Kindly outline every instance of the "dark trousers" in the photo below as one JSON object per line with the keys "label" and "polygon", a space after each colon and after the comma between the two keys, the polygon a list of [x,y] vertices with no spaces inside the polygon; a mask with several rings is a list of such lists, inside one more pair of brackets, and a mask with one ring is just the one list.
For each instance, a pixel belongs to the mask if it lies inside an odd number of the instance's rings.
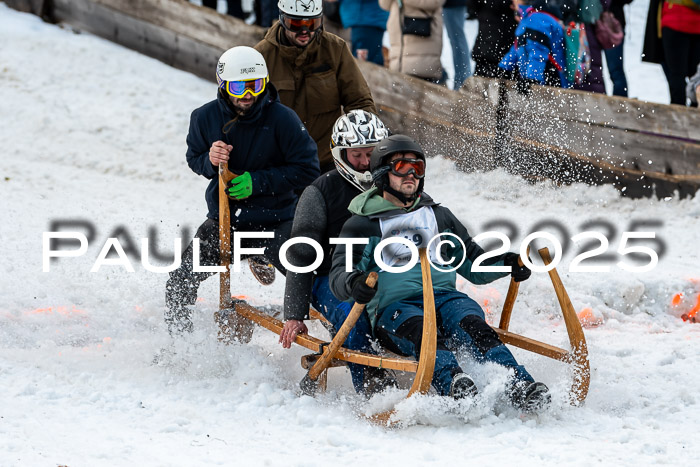
{"label": "dark trousers", "polygon": [[[230,15],[240,19],[245,19],[246,15],[242,8],[241,0],[227,0],[227,13]],[[203,7],[207,7],[212,8],[216,10],[217,6],[217,0],[202,0]]]}
{"label": "dark trousers", "polygon": [[364,26],[353,26],[351,30],[352,54],[357,58],[357,50],[365,49],[368,53],[367,60],[381,66],[385,65],[382,53],[382,41],[384,30],[378,27]]}
{"label": "dark trousers", "polygon": [[[341,327],[350,313],[353,304],[339,300],[331,293],[328,276],[317,276],[314,281],[312,292],[312,306],[331,322],[337,332]],[[343,346],[349,349],[375,354],[371,344],[371,327],[367,313],[363,312],[348,335]],[[365,367],[359,364],[349,363],[348,365],[355,390],[361,394],[364,390],[364,373]]]}
{"label": "dark trousers", "polygon": [[628,97],[628,86],[623,64],[623,57],[624,37],[623,42],[619,45],[609,49],[604,50],[607,65],[610,77],[613,83],[613,95],[617,96]]}
{"label": "dark trousers", "polygon": [[662,28],[662,40],[667,68],[664,69],[669,87],[671,102],[673,104],[686,105],[686,95],[685,91],[686,83],[686,78],[691,76],[695,73],[698,63],[700,63],[700,34],[689,34],[676,31],[669,28]]}
{"label": "dark trousers", "polygon": [[[500,340],[497,334],[487,324],[484,319],[484,312],[476,302],[463,293],[458,292],[436,291],[434,298],[437,318],[437,352],[432,384],[440,395],[448,395],[453,377],[462,371],[452,351],[463,347],[479,362],[493,362],[513,369],[515,381],[535,381],[523,366],[518,364],[513,355]],[[382,345],[396,353],[419,358],[422,338],[423,318],[423,295],[392,303],[382,310],[375,326],[375,334]]]}
{"label": "dark trousers", "polygon": [[277,0],[257,0],[257,2],[260,6],[260,18],[257,22],[259,25],[266,28],[271,26],[273,22],[279,19],[279,13],[278,4]]}
{"label": "dark trousers", "polygon": [[[190,315],[185,308],[192,305],[196,302],[198,288],[201,283],[215,273],[211,272],[195,272],[193,266],[193,241],[188,246],[182,255],[180,267],[170,273],[166,286],[166,321],[169,325],[174,321]],[[283,275],[286,271],[279,261],[278,253],[281,246],[291,235],[292,219],[275,225],[266,226],[256,225],[238,225],[232,229],[232,248],[233,246],[233,233],[235,229],[242,231],[259,231],[274,232],[276,236],[272,239],[245,239],[240,245],[247,248],[264,247],[266,257]],[[220,264],[219,231],[218,221],[208,218],[198,229],[194,237],[200,240],[199,266],[215,266]],[[235,273],[232,272],[232,283],[235,283]]]}

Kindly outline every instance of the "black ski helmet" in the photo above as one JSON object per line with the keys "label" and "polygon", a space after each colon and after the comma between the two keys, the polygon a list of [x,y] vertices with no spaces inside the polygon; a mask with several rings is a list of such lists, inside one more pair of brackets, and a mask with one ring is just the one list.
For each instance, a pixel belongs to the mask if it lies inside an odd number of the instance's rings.
{"label": "black ski helmet", "polygon": [[[370,163],[370,168],[375,186],[381,191],[386,190],[404,202],[409,201],[389,187],[388,176],[390,169],[388,163],[391,156],[398,153],[413,153],[417,158],[426,162],[426,157],[421,147],[411,138],[405,135],[395,134],[381,140],[375,147],[371,154]],[[424,183],[424,178],[420,179],[416,196],[420,195],[423,191]]]}
{"label": "black ski helmet", "polygon": [[389,157],[397,153],[412,153],[424,161],[426,160],[422,148],[411,138],[407,136],[399,134],[395,134],[381,140],[375,147],[371,154],[370,165],[370,170],[373,172],[380,167],[387,165],[387,161]]}

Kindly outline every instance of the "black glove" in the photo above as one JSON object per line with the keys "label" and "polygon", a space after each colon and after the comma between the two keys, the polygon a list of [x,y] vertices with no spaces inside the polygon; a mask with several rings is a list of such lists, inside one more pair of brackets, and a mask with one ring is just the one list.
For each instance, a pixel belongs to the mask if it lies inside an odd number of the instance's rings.
{"label": "black glove", "polygon": [[367,274],[363,274],[356,277],[352,282],[351,295],[355,302],[359,304],[366,304],[371,301],[377,292],[377,289],[370,287],[365,283],[367,279],[368,275]]}
{"label": "black glove", "polygon": [[525,280],[529,278],[531,274],[531,270],[524,265],[521,266],[518,262],[519,255],[515,253],[506,253],[504,256],[504,266],[511,266],[511,275],[515,282],[520,282]]}

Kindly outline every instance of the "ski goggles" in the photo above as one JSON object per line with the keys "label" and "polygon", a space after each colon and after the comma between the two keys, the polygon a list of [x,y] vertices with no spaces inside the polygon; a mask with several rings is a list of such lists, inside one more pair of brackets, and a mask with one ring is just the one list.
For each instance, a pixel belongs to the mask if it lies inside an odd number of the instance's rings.
{"label": "ski goggles", "polygon": [[322,27],[323,21],[323,15],[311,18],[297,18],[291,17],[285,14],[281,13],[279,18],[282,25],[285,29],[293,33],[297,33],[303,31],[314,32]]}
{"label": "ski goggles", "polygon": [[416,179],[422,179],[425,175],[425,161],[418,159],[397,159],[390,162],[390,169],[392,174],[401,177],[405,177],[412,173]]}
{"label": "ski goggles", "polygon": [[219,82],[219,86],[227,91],[228,94],[236,98],[243,98],[247,92],[254,96],[259,96],[265,89],[268,77],[251,80],[231,81],[225,81],[218,78]]}

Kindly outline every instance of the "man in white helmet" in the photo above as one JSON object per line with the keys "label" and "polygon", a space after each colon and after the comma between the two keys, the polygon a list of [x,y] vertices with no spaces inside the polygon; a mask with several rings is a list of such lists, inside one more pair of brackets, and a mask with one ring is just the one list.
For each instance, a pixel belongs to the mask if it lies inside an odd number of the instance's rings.
{"label": "man in white helmet", "polygon": [[280,21],[271,27],[264,38],[255,47],[265,58],[270,70],[270,78],[279,91],[281,102],[295,110],[308,129],[310,134],[316,142],[322,172],[333,169],[330,147],[331,132],[333,125],[343,112],[360,109],[377,114],[370,90],[346,43],[339,37],[323,30],[323,19],[322,0],[279,0]]}
{"label": "man in white helmet", "polygon": [[[243,246],[264,246],[273,253],[267,256],[280,270],[285,271],[278,262],[277,252],[282,241],[289,237],[297,198],[294,190],[301,190],[312,182],[319,174],[316,145],[297,115],[290,109],[280,103],[277,91],[270,82],[265,60],[259,52],[249,47],[235,47],[223,53],[217,65],[216,75],[219,86],[216,99],[193,111],[188,134],[186,159],[192,171],[210,180],[206,193],[208,211],[206,220],[199,228],[195,236],[200,242],[199,265],[219,265],[218,202],[218,165],[223,163],[238,176],[231,181],[226,191],[229,198],[232,230],[249,231],[275,231],[275,238]],[[191,330],[190,307],[195,303],[199,284],[213,273],[193,271],[193,243],[183,253],[181,266],[170,274],[166,289],[166,320],[171,334]]]}
{"label": "man in white helmet", "polygon": [[[331,322],[336,332],[340,328],[351,310],[352,303],[339,300],[330,291],[328,279],[334,247],[328,240],[338,236],[345,221],[351,217],[347,208],[351,200],[371,186],[370,155],[375,145],[389,134],[388,130],[377,116],[363,110],[352,110],[338,119],[333,127],[330,145],[336,169],[322,175],[303,191],[297,207],[291,237],[308,237],[318,242],[323,247],[324,261],[314,272],[304,273],[286,272],[284,311],[285,324],[279,339],[284,348],[290,348],[297,334],[309,332],[303,320],[308,318],[309,303]],[[393,383],[393,376],[385,370],[350,364],[349,367],[355,391],[370,395]],[[370,340],[371,332],[368,316],[363,313],[343,345],[350,349],[374,353]],[[300,267],[313,263],[317,254],[311,245],[299,243],[288,249],[287,258],[291,264]]]}

